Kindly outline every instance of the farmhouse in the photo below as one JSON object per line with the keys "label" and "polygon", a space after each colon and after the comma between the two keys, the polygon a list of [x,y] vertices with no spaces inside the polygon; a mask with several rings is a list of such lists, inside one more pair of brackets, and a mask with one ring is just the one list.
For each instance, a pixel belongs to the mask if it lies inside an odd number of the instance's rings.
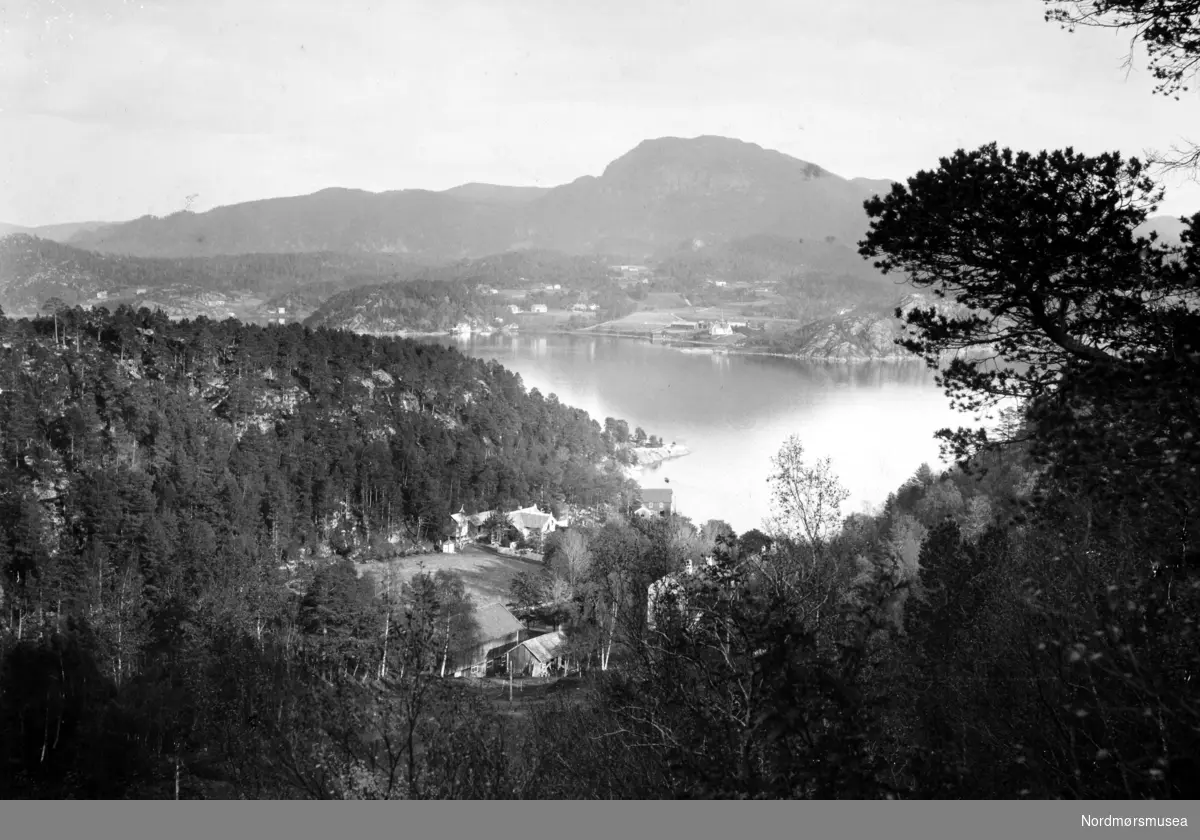
{"label": "farmhouse", "polygon": [[530,506],[510,512],[508,516],[509,521],[521,532],[523,537],[527,539],[532,535],[536,533],[544,536],[559,527],[566,527],[566,521],[561,522],[555,518],[553,514],[540,511],[535,504]]}
{"label": "farmhouse", "polygon": [[478,534],[481,526],[492,516],[495,511],[489,510],[470,515],[465,514],[465,506],[459,512],[451,515],[454,525],[454,538],[460,541],[474,539]]}
{"label": "farmhouse", "polygon": [[508,650],[506,654],[506,668],[509,674],[516,676],[528,675],[536,678],[546,676],[553,670],[563,666],[566,643],[565,635],[561,630],[531,638],[521,642]]}
{"label": "farmhouse", "polygon": [[521,635],[527,631],[523,624],[501,603],[475,609],[475,618],[478,628],[475,646],[457,653],[454,657],[454,676],[461,676],[469,672],[472,676],[486,676],[489,671],[494,671],[496,664],[503,660],[508,650],[520,640]]}
{"label": "farmhouse", "polygon": [[674,512],[673,499],[673,490],[669,488],[656,488],[652,489],[643,489],[641,493],[642,505],[635,513],[641,514],[642,509],[653,515],[665,516]]}
{"label": "farmhouse", "polygon": [[723,336],[732,334],[732,329],[730,325],[723,321],[715,321],[709,327],[709,333],[713,336]]}
{"label": "farmhouse", "polygon": [[[551,513],[540,511],[535,504],[509,512],[504,514],[510,523],[519,530],[523,538],[527,539],[535,533],[544,536],[560,527],[564,528],[568,526],[568,519],[559,520]],[[454,531],[454,539],[459,542],[474,540],[479,536],[482,526],[497,512],[493,510],[485,511],[470,515],[465,514],[465,508],[461,508],[459,512],[451,515]]]}

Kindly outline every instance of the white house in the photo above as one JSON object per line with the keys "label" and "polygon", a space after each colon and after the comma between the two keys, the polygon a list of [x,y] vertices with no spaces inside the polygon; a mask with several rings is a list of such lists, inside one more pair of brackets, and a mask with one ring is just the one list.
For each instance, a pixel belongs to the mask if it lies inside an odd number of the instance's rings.
{"label": "white house", "polygon": [[532,304],[530,308],[530,313],[546,313],[548,310],[546,304]]}
{"label": "white house", "polygon": [[552,513],[546,513],[539,510],[535,504],[513,511],[508,514],[508,519],[522,534],[527,539],[532,535],[536,533],[544,536],[560,527],[566,527],[566,521],[558,521]]}
{"label": "white house", "polygon": [[732,334],[732,329],[730,325],[723,321],[715,321],[709,327],[709,333],[713,336],[723,336]]}
{"label": "white house", "polygon": [[465,508],[460,508],[460,512],[451,515],[455,530],[454,536],[456,540],[462,541],[474,538],[478,533],[479,529],[496,511],[489,510],[470,515],[465,514]]}
{"label": "white house", "polygon": [[515,304],[509,304],[508,308],[511,314],[517,314],[521,312],[521,308]]}

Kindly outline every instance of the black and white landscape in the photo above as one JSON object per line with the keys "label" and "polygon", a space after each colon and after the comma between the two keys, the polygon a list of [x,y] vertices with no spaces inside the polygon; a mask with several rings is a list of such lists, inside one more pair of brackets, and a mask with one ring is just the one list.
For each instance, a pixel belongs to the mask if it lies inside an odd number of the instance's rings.
{"label": "black and white landscape", "polygon": [[1191,2],[1118,2],[629,4],[350,3],[65,1],[0,15],[0,572],[0,797],[15,799],[1192,799],[1200,795],[1200,333],[1194,83],[1200,28]]}

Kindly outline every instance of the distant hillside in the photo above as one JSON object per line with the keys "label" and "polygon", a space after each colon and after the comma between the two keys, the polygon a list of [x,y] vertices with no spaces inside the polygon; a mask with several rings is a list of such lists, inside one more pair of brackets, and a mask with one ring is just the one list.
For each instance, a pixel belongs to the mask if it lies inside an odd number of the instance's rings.
{"label": "distant hillside", "polygon": [[1135,230],[1136,234],[1148,236],[1152,232],[1157,233],[1160,241],[1167,244],[1178,244],[1184,227],[1183,221],[1177,217],[1163,215],[1150,218]]}
{"label": "distant hillside", "polygon": [[888,193],[895,182],[888,179],[870,179],[861,177],[851,179],[851,183],[860,188],[870,196]]}
{"label": "distant hillside", "polygon": [[306,196],[270,199],[221,207],[203,213],[181,212],[164,218],[146,217],[116,227],[74,237],[72,244],[99,251],[158,257],[212,256],[246,253],[297,253],[323,251],[397,254],[427,261],[441,261],[506,250],[514,239],[512,208],[504,204],[463,200],[446,194],[417,190],[376,193],[346,189],[328,189]]}
{"label": "distant hillside", "polygon": [[550,188],[534,187],[506,186],[477,183],[469,183],[443,191],[443,194],[457,198],[470,201],[488,202],[515,205],[526,204],[548,192]]}
{"label": "distant hillside", "polygon": [[[490,293],[491,289],[535,289],[554,284],[562,287],[556,294],[574,299],[587,295],[593,300],[608,292],[619,292],[616,281],[610,274],[608,258],[593,256],[574,256],[540,250],[502,253],[474,260],[464,260],[441,266],[421,269],[411,282],[365,285],[329,296],[305,322],[308,326],[346,329],[357,332],[388,333],[403,331],[424,332],[448,330],[464,319],[490,319],[504,310],[505,298]],[[299,304],[296,296],[301,290],[279,300]]]}
{"label": "distant hillside", "polygon": [[49,297],[58,297],[70,305],[94,299],[98,293],[115,293],[172,289],[172,303],[186,308],[187,296],[207,292],[240,293],[267,297],[310,283],[330,283],[329,294],[360,282],[354,278],[368,276],[371,282],[413,276],[423,268],[397,254],[251,254],[205,258],[151,259],[93,252],[24,234],[14,234],[0,238],[0,306],[10,313],[35,311]]}
{"label": "distant hillside", "polygon": [[895,315],[896,306],[905,312],[914,307],[933,307],[946,316],[961,315],[964,310],[955,304],[918,294],[909,293],[901,296],[891,305],[866,304],[834,316],[820,318],[792,331],[752,335],[745,346],[749,349],[763,350],[815,361],[844,362],[889,361],[915,361],[920,358],[895,344],[904,332],[904,325]]}
{"label": "distant hillside", "polygon": [[461,322],[489,318],[497,306],[492,300],[476,293],[464,283],[420,280],[401,284],[394,283],[365,286],[337,294],[320,306],[304,323],[314,329],[322,327],[346,330],[362,334],[379,334],[445,332]]}
{"label": "distant hillside", "polygon": [[587,176],[551,189],[468,184],[439,193],[412,189],[379,193],[333,188],[305,196],[270,199],[222,207],[203,213],[182,212],[163,218],[148,217],[74,236],[72,244],[104,252],[157,257],[182,257],[245,253],[280,253],[321,251],[395,253],[419,260],[439,262],[527,248],[551,249],[576,254],[621,253],[644,256],[689,239],[711,244],[763,233],[793,238],[856,240],[867,227],[862,203],[871,193],[870,182],[845,180],[817,165],[734,139],[708,136],[690,139],[664,138],[646,141],[608,165],[600,177]]}
{"label": "distant hillside", "polygon": [[878,281],[882,285],[890,285],[891,281],[887,279],[857,253],[855,240],[845,241],[835,238],[794,238],[765,234],[758,234],[711,245],[677,248],[658,262],[658,273],[686,280],[701,278],[721,279],[730,282],[756,282],[815,272],[850,276]]}
{"label": "distant hillside", "polygon": [[73,237],[79,234],[100,230],[121,223],[113,222],[88,221],[84,222],[66,223],[29,227],[0,222],[0,236],[17,233],[21,233],[59,242],[67,242]]}

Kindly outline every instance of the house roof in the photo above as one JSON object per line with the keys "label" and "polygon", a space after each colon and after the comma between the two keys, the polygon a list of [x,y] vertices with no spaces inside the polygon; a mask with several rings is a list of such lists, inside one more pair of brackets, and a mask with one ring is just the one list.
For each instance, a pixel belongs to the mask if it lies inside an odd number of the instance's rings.
{"label": "house roof", "polygon": [[450,518],[460,525],[469,523],[476,526],[482,525],[495,512],[490,510],[481,512],[474,514],[468,515],[461,511],[450,515]]}
{"label": "house roof", "polygon": [[479,639],[482,644],[508,637],[524,629],[524,625],[503,605],[498,603],[475,609],[475,616],[479,629]]}
{"label": "house roof", "polygon": [[671,503],[673,495],[673,490],[669,488],[657,488],[653,489],[644,489],[640,492],[643,505],[648,505],[652,503]]}
{"label": "house roof", "polygon": [[522,642],[519,646],[524,646],[534,658],[541,662],[547,662],[560,655],[566,641],[565,634],[561,631],[554,631]]}
{"label": "house roof", "polygon": [[510,519],[516,527],[531,530],[541,530],[555,521],[552,514],[519,512],[519,513],[510,514]]}

